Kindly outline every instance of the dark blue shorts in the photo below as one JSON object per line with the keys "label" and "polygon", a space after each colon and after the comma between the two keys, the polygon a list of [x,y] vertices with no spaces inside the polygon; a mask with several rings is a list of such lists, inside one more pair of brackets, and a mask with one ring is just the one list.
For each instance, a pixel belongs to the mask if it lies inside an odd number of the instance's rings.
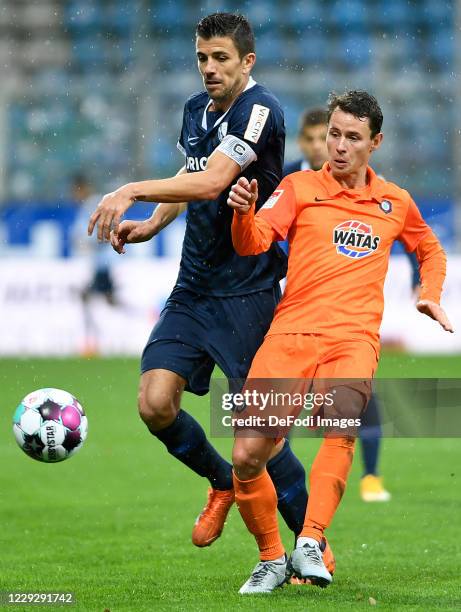
{"label": "dark blue shorts", "polygon": [[245,379],[255,354],[261,344],[273,318],[274,312],[281,295],[279,285],[273,288],[241,296],[224,297],[216,297],[197,294],[189,290],[176,286],[168,299],[157,323],[153,329],[142,355],[141,368],[142,373],[152,369],[165,369],[176,373],[187,381],[186,390],[202,396],[208,392],[210,379],[215,363],[219,366],[227,378]]}

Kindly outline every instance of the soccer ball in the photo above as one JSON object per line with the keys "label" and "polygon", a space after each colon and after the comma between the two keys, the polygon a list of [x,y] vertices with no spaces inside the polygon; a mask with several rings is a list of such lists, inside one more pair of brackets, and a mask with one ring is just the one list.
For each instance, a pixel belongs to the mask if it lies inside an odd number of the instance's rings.
{"label": "soccer ball", "polygon": [[50,463],[62,461],[76,453],[81,447],[86,438],[88,429],[88,422],[83,408],[74,396],[63,390],[52,388],[45,388],[29,393],[21,402],[14,413],[13,422],[13,431],[17,442],[21,449],[29,456],[39,461]]}

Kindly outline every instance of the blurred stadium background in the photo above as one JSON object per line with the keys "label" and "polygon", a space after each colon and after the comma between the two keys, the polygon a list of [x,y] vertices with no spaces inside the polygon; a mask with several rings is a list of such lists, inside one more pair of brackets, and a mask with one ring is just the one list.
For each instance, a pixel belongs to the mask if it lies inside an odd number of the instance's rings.
{"label": "blurred stadium background", "polygon": [[[256,79],[277,93],[286,112],[287,159],[295,159],[298,118],[304,108],[325,103],[329,90],[359,87],[372,91],[383,106],[385,141],[373,164],[378,171],[410,190],[449,253],[449,273],[443,302],[458,331],[461,327],[460,197],[461,175],[460,0],[254,0],[250,2],[121,0],[0,0],[0,379],[1,383],[0,444],[0,591],[75,591],[78,610],[268,610],[267,601],[242,602],[236,592],[256,560],[253,543],[234,507],[220,543],[203,551],[188,544],[192,524],[204,501],[206,485],[153,442],[137,415],[135,401],[140,351],[176,277],[184,223],[181,217],[150,243],[133,246],[123,258],[106,248],[122,308],[114,308],[97,299],[92,301],[102,359],[79,359],[85,348],[85,324],[80,292],[90,280],[95,261],[71,187],[74,174],[85,174],[100,194],[128,181],[170,175],[183,163],[176,146],[185,98],[202,87],[194,61],[194,26],[201,16],[221,9],[244,12],[253,22],[257,39]],[[460,524],[459,441],[455,439],[383,439],[382,470],[393,497],[391,504],[364,505],[357,494],[362,465],[356,459],[345,499],[330,533],[339,566],[332,589],[285,588],[274,596],[273,606],[298,610],[313,609],[359,609],[376,603],[386,610],[459,609]],[[450,337],[414,310],[408,259],[397,250],[391,263],[382,338],[410,354],[384,351],[378,374],[384,377],[459,377],[460,332]],[[76,458],[54,466],[35,463],[19,451],[10,430],[14,407],[29,391],[49,385],[72,391],[86,408],[90,421],[88,442]],[[209,400],[185,394],[184,405],[209,428]],[[307,466],[315,453],[315,441],[293,440],[294,448]],[[152,206],[139,203],[127,216],[150,216]],[[231,439],[216,439],[216,446],[229,458]],[[286,545],[292,536],[282,527]]]}
{"label": "blurred stadium background", "polygon": [[[190,93],[202,89],[194,57],[194,26],[201,16],[217,10],[240,10],[253,22],[257,40],[257,64],[254,77],[276,93],[285,109],[287,135],[286,160],[297,157],[295,138],[300,114],[307,107],[324,104],[329,91],[363,87],[373,92],[383,106],[385,142],[374,160],[375,169],[408,189],[415,197],[426,219],[432,224],[451,257],[445,304],[456,324],[461,288],[459,200],[461,173],[460,2],[453,0],[326,0],[319,2],[256,0],[250,2],[121,0],[2,0],[0,8],[0,246],[0,305],[6,315],[0,325],[0,354],[76,354],[82,349],[83,322],[78,293],[92,275],[84,226],[75,239],[78,208],[72,200],[71,181],[76,172],[86,175],[100,194],[129,181],[171,175],[183,164],[176,147],[184,101]],[[94,307],[100,322],[100,348],[103,353],[138,353],[174,281],[184,225],[182,217],[149,243],[130,248],[123,259],[109,253],[119,296],[129,308],[117,310],[98,303]],[[409,265],[397,248],[387,288],[388,306],[383,325],[383,339],[417,351],[461,351],[461,339],[447,338],[413,311],[409,286]],[[153,206],[141,204],[127,216],[149,216]],[[129,326],[132,332],[122,339],[113,330]]]}

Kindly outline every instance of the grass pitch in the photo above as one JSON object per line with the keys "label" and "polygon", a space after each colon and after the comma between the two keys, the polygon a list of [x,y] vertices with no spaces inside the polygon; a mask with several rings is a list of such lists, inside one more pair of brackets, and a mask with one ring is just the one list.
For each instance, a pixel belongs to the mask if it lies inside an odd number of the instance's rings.
{"label": "grass pitch", "polygon": [[[362,462],[358,451],[347,491],[328,535],[338,561],[334,584],[327,589],[286,586],[270,596],[244,598],[236,593],[257,561],[256,547],[234,507],[222,537],[209,549],[197,549],[189,542],[192,525],[205,500],[207,485],[168,454],[147,432],[137,415],[135,403],[138,374],[138,360],[115,359],[75,360],[0,360],[1,405],[0,414],[0,591],[29,592],[74,591],[77,603],[67,609],[87,611],[220,610],[314,609],[325,610],[363,609],[373,605],[387,610],[461,609],[460,567],[461,447],[459,439],[422,439],[383,440],[381,471],[394,499],[388,504],[363,504],[357,495]],[[71,460],[55,465],[39,464],[20,452],[12,436],[11,419],[17,403],[31,390],[49,386],[64,388],[75,394],[85,407],[89,418],[89,436],[83,449]],[[380,376],[411,377],[459,377],[459,357],[430,358],[383,354],[379,372]],[[185,395],[184,404],[208,429],[208,399]],[[297,439],[292,444],[306,466],[313,459],[320,440]],[[232,440],[218,439],[215,445],[229,458]],[[11,610],[50,610],[50,606],[7,606]],[[284,543],[290,549],[293,537],[282,524]]]}

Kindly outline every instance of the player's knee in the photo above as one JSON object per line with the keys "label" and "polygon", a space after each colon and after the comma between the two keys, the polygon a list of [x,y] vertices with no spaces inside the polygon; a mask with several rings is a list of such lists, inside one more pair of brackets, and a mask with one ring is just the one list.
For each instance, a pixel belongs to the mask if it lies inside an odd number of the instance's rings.
{"label": "player's knee", "polygon": [[152,431],[162,429],[172,423],[176,416],[178,410],[174,400],[169,392],[151,384],[147,385],[141,385],[138,395],[138,410],[141,418],[148,428]]}
{"label": "player's knee", "polygon": [[256,477],[261,474],[265,467],[266,463],[265,457],[260,453],[259,453],[257,448],[253,448],[242,446],[238,446],[234,448],[232,457],[234,470],[238,478],[244,480],[248,480]]}

